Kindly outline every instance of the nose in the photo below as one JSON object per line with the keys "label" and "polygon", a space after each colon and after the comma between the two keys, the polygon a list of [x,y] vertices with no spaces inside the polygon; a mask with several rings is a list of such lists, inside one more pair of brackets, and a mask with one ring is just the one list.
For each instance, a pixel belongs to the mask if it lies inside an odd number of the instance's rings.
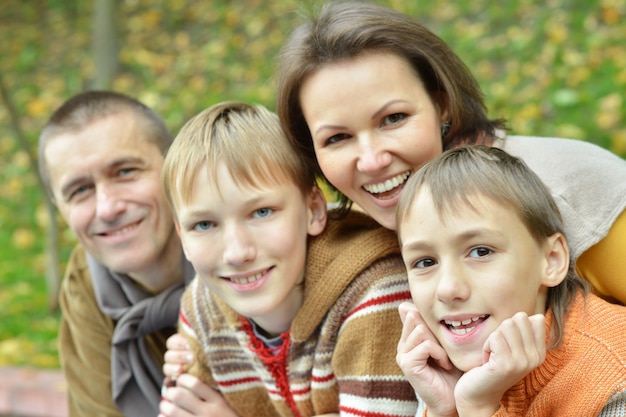
{"label": "nose", "polygon": [[468,300],[470,293],[470,287],[466,272],[462,266],[454,262],[447,262],[446,264],[442,265],[439,271],[440,276],[438,281],[436,294],[437,300],[443,303],[448,304]]}
{"label": "nose", "polygon": [[243,265],[254,260],[256,256],[256,247],[254,243],[254,239],[244,225],[229,225],[225,227],[225,231],[223,237],[224,241],[223,260],[225,264],[237,266],[238,265]]}
{"label": "nose", "polygon": [[118,194],[113,186],[103,185],[96,185],[97,217],[105,221],[114,221],[125,209],[125,204],[122,198]]}
{"label": "nose", "polygon": [[359,145],[358,154],[357,167],[358,171],[365,173],[376,173],[386,168],[393,160],[386,143],[379,135],[367,133],[364,133],[359,136],[358,141]]}

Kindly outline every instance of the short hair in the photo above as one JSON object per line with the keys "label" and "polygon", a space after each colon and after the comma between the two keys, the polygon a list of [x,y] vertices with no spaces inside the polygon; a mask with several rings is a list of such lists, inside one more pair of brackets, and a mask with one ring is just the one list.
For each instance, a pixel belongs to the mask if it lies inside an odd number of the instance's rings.
{"label": "short hair", "polygon": [[255,186],[292,181],[307,196],[316,184],[315,174],[304,162],[301,154],[285,136],[276,115],[263,106],[232,101],[215,104],[196,115],[183,126],[170,149],[165,160],[161,177],[165,193],[175,213],[177,202],[187,203],[191,197],[194,178],[199,169],[205,165],[210,178],[215,178],[220,163],[224,163],[236,184]]}
{"label": "short hair", "polygon": [[[301,87],[306,79],[326,65],[351,59],[368,52],[389,52],[407,60],[421,80],[430,97],[442,109],[447,109],[450,115],[451,128],[443,140],[443,148],[447,149],[465,143],[491,143],[497,128],[505,128],[503,119],[493,120],[488,119],[482,93],[476,80],[462,61],[442,39],[407,15],[380,5],[358,1],[332,1],[324,5],[320,13],[295,29],[280,50],[277,77],[277,113],[289,138],[299,145],[320,177],[325,178],[316,159],[312,138],[303,113],[299,98]],[[338,195],[344,212],[351,206],[349,199],[330,184],[328,184]]]}
{"label": "short hair", "polygon": [[156,113],[140,101],[120,93],[109,91],[87,91],[78,94],[65,101],[52,115],[43,128],[39,138],[38,155],[39,173],[50,197],[54,199],[51,187],[48,166],[45,156],[46,145],[57,136],[62,134],[81,131],[94,122],[111,115],[118,114],[127,110],[134,114],[143,132],[142,138],[156,145],[164,156],[165,155],[173,139],[162,118]]}
{"label": "short hair", "polygon": [[[548,188],[534,172],[520,159],[498,148],[481,145],[468,145],[449,150],[424,165],[407,181],[401,195],[397,208],[398,239],[402,245],[402,223],[410,213],[417,194],[426,187],[429,191],[435,208],[442,216],[466,209],[475,209],[471,202],[471,197],[478,195],[483,196],[510,209],[517,215],[536,242],[540,245],[549,237],[559,232],[565,236],[561,214]],[[551,308],[554,316],[554,328],[552,346],[556,346],[562,340],[564,317],[578,290],[588,291],[587,283],[575,274],[571,259],[567,278],[557,286],[548,289],[546,308]]]}

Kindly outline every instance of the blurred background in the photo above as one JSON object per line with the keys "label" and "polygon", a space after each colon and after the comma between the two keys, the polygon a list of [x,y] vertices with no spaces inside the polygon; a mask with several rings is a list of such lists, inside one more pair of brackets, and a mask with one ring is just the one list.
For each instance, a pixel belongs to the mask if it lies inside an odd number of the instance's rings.
{"label": "blurred background", "polygon": [[[0,172],[0,365],[28,365],[44,368],[57,368],[56,337],[59,316],[55,297],[56,287],[74,240],[64,224],[46,202],[35,171],[37,135],[52,111],[70,96],[89,88],[109,88],[134,96],[160,112],[174,135],[186,120],[213,103],[231,98],[255,102],[274,108],[273,75],[276,54],[286,35],[305,11],[319,6],[322,1],[268,0],[0,0]],[[505,117],[515,134],[567,137],[594,142],[626,158],[626,0],[434,0],[377,0],[418,19],[449,43],[471,69],[483,88],[491,117]]]}

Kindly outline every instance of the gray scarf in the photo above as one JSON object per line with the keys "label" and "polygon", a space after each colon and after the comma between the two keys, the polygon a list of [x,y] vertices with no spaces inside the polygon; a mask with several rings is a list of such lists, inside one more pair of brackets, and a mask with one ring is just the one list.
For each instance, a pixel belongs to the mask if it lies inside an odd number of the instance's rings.
{"label": "gray scarf", "polygon": [[87,260],[93,280],[96,298],[102,312],[117,322],[113,333],[111,363],[112,393],[114,402],[123,414],[128,417],[153,417],[159,414],[158,408],[161,395],[160,391],[164,376],[161,367],[155,360],[145,340],[145,335],[170,328],[176,330],[181,298],[185,286],[195,277],[193,267],[184,258],[183,265],[184,283],[174,285],[156,295],[152,295],[144,291],[127,275],[115,273],[87,254]]}

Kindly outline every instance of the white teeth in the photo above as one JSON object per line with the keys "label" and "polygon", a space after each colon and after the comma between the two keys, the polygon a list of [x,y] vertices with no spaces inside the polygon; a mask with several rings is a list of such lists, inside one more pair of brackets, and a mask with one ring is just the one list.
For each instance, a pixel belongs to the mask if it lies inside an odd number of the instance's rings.
{"label": "white teeth", "polygon": [[[477,321],[486,317],[486,315],[483,315],[460,321],[444,320],[445,324],[453,330],[456,330],[452,328],[454,328],[463,325],[465,326]],[[467,333],[466,331],[462,334]],[[459,330],[463,330],[465,329],[461,329]]]}
{"label": "white teeth", "polygon": [[392,190],[397,187],[401,184],[405,182],[410,175],[410,171],[407,171],[401,174],[400,174],[395,177],[378,184],[372,184],[364,185],[363,188],[367,191],[371,193],[381,193],[386,192]]}
{"label": "white teeth", "polygon": [[450,328],[450,331],[455,334],[458,335],[463,335],[469,333],[472,329],[473,331],[473,327],[470,327],[466,328],[458,329],[454,328]]}
{"label": "white teeth", "polygon": [[262,273],[257,273],[257,274],[246,277],[228,277],[228,279],[237,284],[246,284],[254,282],[261,278],[264,274]]}
{"label": "white teeth", "polygon": [[133,225],[127,226],[123,228],[110,233],[108,234],[115,236],[115,235],[119,235],[124,233],[135,227],[134,223]]}

